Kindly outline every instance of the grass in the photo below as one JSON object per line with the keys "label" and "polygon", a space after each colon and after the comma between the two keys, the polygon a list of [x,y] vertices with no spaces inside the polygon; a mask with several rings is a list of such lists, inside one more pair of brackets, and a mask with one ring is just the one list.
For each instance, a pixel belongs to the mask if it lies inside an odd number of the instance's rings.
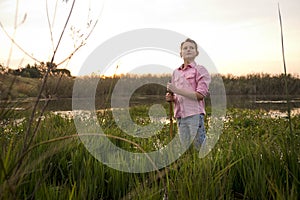
{"label": "grass", "polygon": [[[0,82],[1,84],[0,89],[2,93],[1,96],[1,100],[4,98],[8,97],[13,99],[17,98],[36,97],[36,95],[38,91],[38,87],[37,87],[41,82],[41,80],[37,79],[23,77],[11,75],[9,73],[8,75],[4,74],[0,74]],[[10,93],[8,96],[8,91]]]}
{"label": "grass", "polygon": [[[292,118],[295,132],[292,138],[289,132],[287,119],[283,118],[270,119],[263,111],[240,109],[230,109],[227,113],[227,120],[224,127],[224,131],[215,147],[209,155],[201,160],[195,152],[188,151],[174,163],[161,170],[163,180],[166,184],[169,199],[298,199],[300,192],[300,158],[299,154],[300,150],[300,116]],[[30,151],[18,168],[14,167],[22,147],[22,135],[25,129],[26,119],[18,124],[11,122],[1,127],[1,156],[4,162],[0,172],[0,198],[5,199],[110,199],[162,199],[164,187],[161,179],[156,172],[142,173],[127,173],[118,171],[108,167],[95,159],[85,148],[77,137],[63,140],[55,140],[55,138],[76,134],[76,130],[72,120],[48,113],[42,122],[35,140],[35,144],[52,139],[56,142],[47,143],[38,146]],[[113,122],[111,113],[103,113],[98,115],[106,134],[113,133],[117,136],[125,136],[122,132]],[[145,150],[152,150],[158,148],[152,143],[159,138],[161,143],[167,144],[169,140],[168,126],[164,126],[156,138],[152,138],[143,142],[136,140]],[[133,107],[131,113],[137,124],[149,123],[149,119],[144,114],[146,107]],[[138,151],[125,142],[111,139],[122,148]]]}

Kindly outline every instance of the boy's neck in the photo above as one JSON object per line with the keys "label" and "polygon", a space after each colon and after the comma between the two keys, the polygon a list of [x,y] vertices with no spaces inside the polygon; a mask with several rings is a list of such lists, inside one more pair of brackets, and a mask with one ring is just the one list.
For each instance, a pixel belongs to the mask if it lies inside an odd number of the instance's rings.
{"label": "boy's neck", "polygon": [[194,58],[193,60],[184,60],[184,68],[185,68],[189,65],[194,62]]}

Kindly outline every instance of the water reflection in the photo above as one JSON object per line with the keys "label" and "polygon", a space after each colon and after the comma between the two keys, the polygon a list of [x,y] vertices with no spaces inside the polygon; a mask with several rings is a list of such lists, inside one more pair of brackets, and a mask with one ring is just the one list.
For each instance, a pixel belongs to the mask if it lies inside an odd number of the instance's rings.
{"label": "water reflection", "polygon": [[[279,99],[273,100],[272,97],[265,96],[263,97],[253,95],[251,96],[227,95],[227,108],[258,109],[263,110],[271,114],[269,115],[276,117],[283,117],[287,116],[287,112],[288,108],[285,100]],[[141,96],[130,98],[129,106],[161,104],[165,104],[165,97],[156,95],[145,95]],[[63,99],[50,100],[47,106],[47,111],[63,111],[70,112],[72,109],[72,98],[61,98]],[[4,107],[4,109],[12,109],[21,111],[26,110],[32,108],[35,102],[32,98],[31,100],[24,100],[20,101],[18,100],[17,104],[11,104],[14,106],[8,107],[3,105],[0,107]],[[102,98],[95,98],[95,106],[96,110],[99,110],[111,108],[110,101],[106,96]],[[291,113],[293,115],[300,115],[300,97],[291,99],[290,103]],[[41,100],[38,106],[41,109],[45,104],[45,100]],[[209,108],[210,104],[210,100],[209,97],[206,101],[206,104]],[[78,101],[87,101],[83,98]]]}

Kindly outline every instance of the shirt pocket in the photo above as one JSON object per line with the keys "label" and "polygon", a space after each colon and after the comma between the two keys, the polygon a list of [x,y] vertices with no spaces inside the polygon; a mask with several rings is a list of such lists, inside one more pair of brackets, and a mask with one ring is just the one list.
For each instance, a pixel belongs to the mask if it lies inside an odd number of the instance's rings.
{"label": "shirt pocket", "polygon": [[191,80],[195,79],[195,74],[188,74],[184,77],[186,77],[186,79],[190,81]]}
{"label": "shirt pocket", "polygon": [[194,89],[195,85],[195,79],[196,81],[195,76],[195,74],[191,73],[185,75],[186,81],[185,80],[186,84],[186,87],[190,88],[194,90],[195,88]]}

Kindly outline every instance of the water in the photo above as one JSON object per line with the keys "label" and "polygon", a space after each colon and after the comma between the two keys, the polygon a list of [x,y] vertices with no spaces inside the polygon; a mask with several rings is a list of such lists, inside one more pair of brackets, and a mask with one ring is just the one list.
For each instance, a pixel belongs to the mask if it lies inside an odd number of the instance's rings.
{"label": "water", "polygon": [[[232,95],[227,97],[227,108],[258,109],[264,110],[269,113],[271,117],[287,117],[287,101],[275,99],[277,100],[270,99],[266,96],[262,97],[252,96],[246,96]],[[72,98],[63,98],[65,99],[50,100],[46,110],[53,112],[60,112],[67,113],[72,111]],[[135,97],[130,99],[129,106],[141,105],[158,104],[166,104],[164,96],[150,95],[145,95],[143,96]],[[29,99],[25,100],[12,102],[12,107],[5,107],[5,109],[12,109],[21,111],[29,109],[33,107],[35,103],[33,99]],[[110,108],[110,101],[103,97],[95,99],[95,106],[96,110],[100,110]],[[291,115],[300,115],[300,98],[295,98],[290,100]],[[46,100],[41,100],[39,104],[39,110],[45,105]],[[208,98],[206,105],[209,106],[210,102]],[[85,98],[80,100],[85,101]]]}
{"label": "water", "polygon": [[[227,96],[227,108],[258,109],[265,111],[269,117],[274,118],[288,117],[287,109],[287,105],[285,100],[258,100],[252,96]],[[54,101],[49,105],[49,109],[54,112],[66,118],[72,118],[73,113],[70,111],[72,110],[71,105],[71,99],[66,99],[60,102]],[[162,104],[166,103],[164,97],[154,96],[145,96],[137,98],[130,100],[130,106],[138,105],[153,104]],[[291,116],[300,115],[300,99],[292,99],[291,102]],[[105,103],[102,99],[96,99],[96,108],[99,112],[104,109],[110,109],[109,103]],[[206,105],[208,106],[210,105],[209,100]],[[166,123],[164,120],[169,120],[167,119],[160,119]]]}

